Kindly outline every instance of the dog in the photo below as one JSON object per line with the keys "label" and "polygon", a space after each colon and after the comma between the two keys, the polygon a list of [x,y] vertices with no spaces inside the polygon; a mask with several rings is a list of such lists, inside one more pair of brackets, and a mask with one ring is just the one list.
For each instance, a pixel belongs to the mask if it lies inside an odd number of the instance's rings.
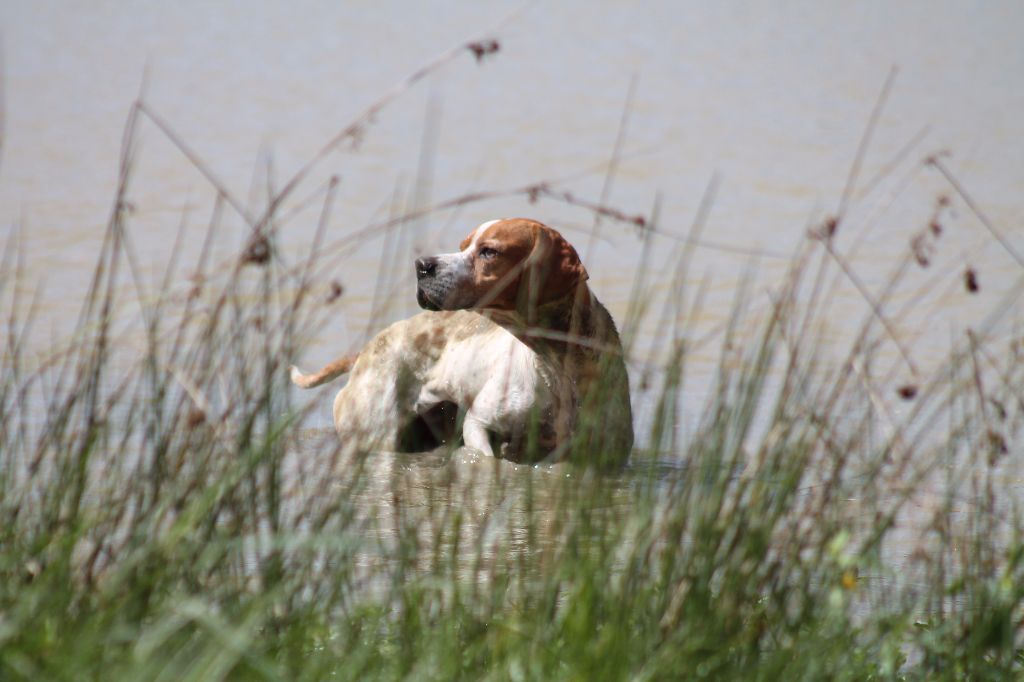
{"label": "dog", "polygon": [[333,407],[334,424],[343,442],[361,452],[428,449],[457,437],[460,417],[463,444],[486,455],[519,461],[581,457],[607,464],[620,464],[628,458],[634,439],[628,378],[620,339],[612,317],[587,286],[588,274],[575,249],[554,229],[534,220],[518,218],[487,221],[469,232],[457,252],[416,259],[417,302],[425,311],[380,331],[357,355],[342,357],[309,376],[292,365],[291,381],[301,388],[313,388],[350,371],[348,384],[338,392]]}

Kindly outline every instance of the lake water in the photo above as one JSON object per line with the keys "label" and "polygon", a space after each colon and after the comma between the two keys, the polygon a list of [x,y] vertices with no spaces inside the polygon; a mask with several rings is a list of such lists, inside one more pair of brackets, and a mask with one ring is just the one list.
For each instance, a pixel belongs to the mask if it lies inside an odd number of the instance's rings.
{"label": "lake water", "polygon": [[[383,324],[415,312],[412,261],[417,255],[451,250],[472,226],[496,216],[530,215],[562,230],[580,248],[597,294],[622,322],[638,275],[646,282],[645,298],[659,311],[686,236],[712,179],[718,186],[685,282],[707,288],[699,312],[691,320],[694,338],[705,340],[690,355],[684,423],[699,417],[721,351],[721,331],[744,277],[751,273],[750,306],[766,312],[792,252],[840,205],[865,130],[893,67],[895,75],[867,147],[835,244],[862,286],[875,294],[932,219],[939,196],[950,197],[927,269],[916,268],[893,295],[891,326],[924,377],[945,358],[949,344],[999,311],[1001,322],[986,331],[995,341],[1019,334],[1024,243],[1024,5],[1017,2],[961,3],[599,3],[557,3],[117,3],[9,2],[0,6],[4,87],[3,153],[0,169],[0,230],[24,235],[24,290],[41,289],[38,334],[43,341],[70,330],[113,203],[123,127],[133,100],[141,95],[237,201],[257,214],[269,187],[280,187],[338,131],[423,65],[467,41],[495,39],[501,49],[478,61],[467,51],[393,101],[371,122],[357,149],[343,148],[316,165],[286,204],[285,255],[294,259],[310,247],[319,209],[318,190],[334,175],[341,181],[326,240],[330,244],[387,216],[485,190],[496,196],[409,222],[394,241],[366,239],[328,274],[345,287],[336,315],[297,360],[311,368],[357,347]],[[180,223],[191,227],[184,249],[194,254],[216,194],[207,179],[151,121],[144,119],[130,193],[132,239],[145,272],[156,282]],[[843,350],[871,309],[855,282],[840,275],[829,303],[827,337]],[[509,191],[542,181],[581,199],[656,218],[647,256],[637,230],[567,203]],[[653,314],[639,328],[630,365],[640,430],[650,417],[641,374],[665,335],[666,318]],[[1000,243],[944,177],[922,159],[937,152],[1010,249]],[[324,388],[312,429],[329,428],[331,390]],[[241,219],[217,246],[226,254],[245,237]],[[889,347],[893,383],[914,378]],[[981,291],[972,295],[963,284],[966,269],[975,270]]]}
{"label": "lake water", "polygon": [[[745,286],[753,316],[767,314],[791,254],[841,205],[865,130],[891,72],[895,74],[860,164],[834,244],[854,276],[830,272],[821,354],[845,353],[870,309],[863,292],[880,298],[889,275],[924,232],[929,267],[914,265],[883,308],[888,324],[917,370],[912,373],[891,342],[881,346],[879,412],[897,421],[910,407],[888,388],[906,382],[925,383],[972,328],[996,357],[1024,326],[1024,199],[1024,4],[1017,2],[794,2],[328,3],[184,3],[0,3],[3,98],[0,221],[5,238],[19,234],[25,258],[20,290],[39,299],[34,351],[71,332],[114,203],[123,126],[137,96],[171,128],[235,202],[253,214],[340,130],[433,58],[468,41],[497,40],[501,49],[478,60],[466,49],[385,107],[359,138],[315,165],[284,207],[283,256],[291,260],[308,252],[329,178],[341,179],[325,242],[334,250],[324,277],[345,287],[334,314],[295,361],[308,370],[357,347],[387,323],[416,311],[412,262],[419,255],[453,250],[470,227],[496,216],[529,215],[555,226],[581,250],[595,292],[622,324],[633,299],[651,304],[632,341],[630,363],[638,438],[643,443],[668,339],[685,315],[691,341],[679,429],[684,447],[708,401],[735,296]],[[370,483],[355,501],[371,532],[393,542],[400,512],[435,521],[450,509],[466,510],[466,532],[493,532],[488,523],[527,544],[536,487],[540,516],[568,470],[432,457],[381,456],[370,464]],[[199,251],[217,192],[209,180],[150,119],[142,119],[130,189],[130,236],[147,285],[155,290],[180,225],[185,225],[184,264]],[[325,500],[346,490],[309,473],[334,446],[330,407],[337,385],[309,393],[315,404],[285,470],[291,500]],[[907,504],[885,550],[891,579],[914,581],[904,567],[946,499],[940,479]],[[629,509],[637,481],[685,476],[685,451],[608,476],[608,505]],[[702,287],[701,306],[691,314],[665,306],[684,239],[712,182],[717,188],[686,276],[686,311]],[[549,197],[533,202],[519,188],[542,181],[581,200],[656,219],[646,250],[637,229]],[[410,221],[389,235],[337,247],[368,224],[480,191],[495,196]],[[870,522],[872,509],[900,505],[896,476],[855,496],[836,502],[848,516]],[[234,254],[248,235],[244,220],[226,210],[217,253]],[[1024,484],[1018,461],[1008,457],[994,479],[1016,500]],[[964,483],[949,510],[950,518],[966,520],[978,485]],[[989,226],[926,157],[945,153],[942,162],[984,214]],[[940,237],[929,230],[942,197]],[[979,292],[965,288],[966,270],[975,271]],[[171,286],[187,292],[186,265]],[[135,313],[127,284],[123,318]]]}

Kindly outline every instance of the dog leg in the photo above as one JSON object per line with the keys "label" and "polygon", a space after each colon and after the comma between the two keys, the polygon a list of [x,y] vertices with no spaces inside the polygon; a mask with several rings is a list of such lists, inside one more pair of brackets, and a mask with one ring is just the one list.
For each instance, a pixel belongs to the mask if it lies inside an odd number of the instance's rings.
{"label": "dog leg", "polygon": [[478,450],[488,457],[493,456],[493,451],[491,447],[489,436],[485,423],[479,419],[471,411],[466,414],[463,425],[463,439],[465,446]]}
{"label": "dog leg", "polygon": [[437,405],[445,401],[452,401],[450,397],[439,392],[433,386],[433,382],[429,382],[422,387],[416,400],[414,406],[414,411],[419,415],[424,415]]}
{"label": "dog leg", "polygon": [[374,451],[394,451],[399,447],[398,438],[403,419],[403,413],[400,408],[396,389],[392,386],[381,390],[378,386],[368,385],[366,378],[371,375],[364,373],[350,378],[349,384],[340,390],[336,396],[333,409],[336,429],[342,440],[362,453]]}

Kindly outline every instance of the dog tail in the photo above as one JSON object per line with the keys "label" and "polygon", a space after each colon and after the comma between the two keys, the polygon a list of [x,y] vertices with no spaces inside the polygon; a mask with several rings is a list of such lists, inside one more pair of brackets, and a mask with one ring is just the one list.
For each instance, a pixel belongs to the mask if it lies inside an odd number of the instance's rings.
{"label": "dog tail", "polygon": [[312,374],[305,374],[295,366],[290,366],[290,378],[294,384],[302,388],[313,388],[331,381],[341,375],[350,371],[358,358],[358,353],[344,356],[328,364],[318,371]]}

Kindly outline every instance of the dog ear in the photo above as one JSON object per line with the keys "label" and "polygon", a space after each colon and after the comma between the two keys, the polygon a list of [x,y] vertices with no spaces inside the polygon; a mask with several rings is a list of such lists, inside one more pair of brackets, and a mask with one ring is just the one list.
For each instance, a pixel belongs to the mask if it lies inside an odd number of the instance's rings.
{"label": "dog ear", "polygon": [[526,276],[531,282],[531,289],[537,292],[536,305],[542,305],[563,298],[588,279],[588,274],[573,246],[556,231],[546,226],[540,226],[531,259],[532,263]]}

